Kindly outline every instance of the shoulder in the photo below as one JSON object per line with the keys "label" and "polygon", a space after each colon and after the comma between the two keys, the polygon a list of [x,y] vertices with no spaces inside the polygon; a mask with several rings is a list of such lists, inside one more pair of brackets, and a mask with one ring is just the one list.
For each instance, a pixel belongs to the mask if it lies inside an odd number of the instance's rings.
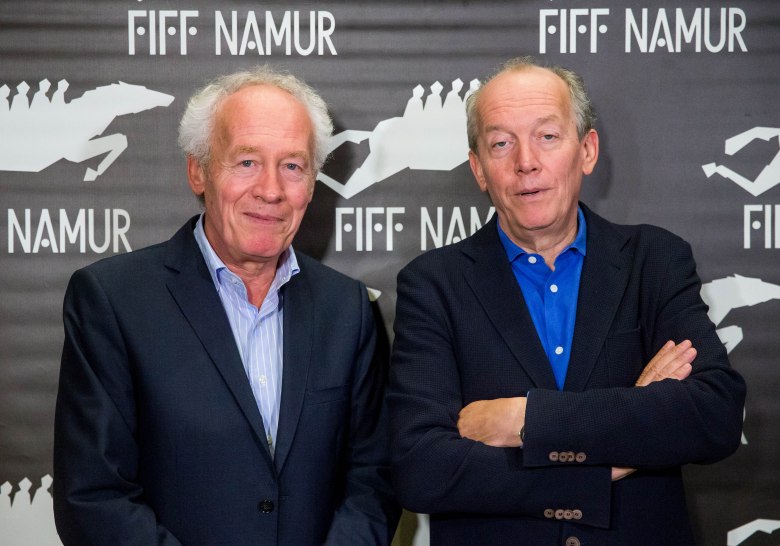
{"label": "shoulder", "polygon": [[619,241],[634,253],[655,253],[668,254],[673,251],[680,252],[690,252],[690,246],[683,238],[664,228],[649,224],[620,224],[609,221],[591,211],[586,209],[586,214],[589,244],[599,245],[604,241],[613,239]]}
{"label": "shoulder", "polygon": [[296,257],[301,271],[291,281],[293,287],[298,283],[306,283],[313,296],[319,299],[334,300],[341,298],[362,297],[367,294],[365,285],[361,282],[296,250]]}
{"label": "shoulder", "polygon": [[431,270],[435,270],[443,266],[460,260],[464,258],[463,250],[466,240],[446,246],[426,251],[411,260],[402,270],[413,270],[418,271]]}
{"label": "shoulder", "polygon": [[192,265],[193,259],[202,258],[201,254],[194,237],[193,230],[197,216],[195,216],[187,222],[168,240],[139,249],[125,254],[121,254],[101,259],[75,272],[74,278],[81,276],[89,276],[117,283],[127,282],[131,279],[150,279],[157,275],[164,275],[168,267],[174,270],[186,269]]}
{"label": "shoulder", "polygon": [[165,250],[165,243],[159,243],[154,245],[130,252],[101,259],[74,272],[72,279],[77,280],[81,278],[90,277],[107,284],[121,284],[126,283],[131,279],[146,277],[161,268],[164,262]]}

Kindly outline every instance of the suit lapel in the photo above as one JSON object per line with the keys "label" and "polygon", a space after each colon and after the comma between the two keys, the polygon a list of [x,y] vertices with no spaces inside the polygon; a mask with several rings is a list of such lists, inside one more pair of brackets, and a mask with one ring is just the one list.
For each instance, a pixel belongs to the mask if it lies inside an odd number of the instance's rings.
{"label": "suit lapel", "polygon": [[608,222],[581,205],[585,214],[587,226],[587,248],[581,276],[572,349],[565,385],[565,390],[580,391],[584,389],[599,355],[603,348],[606,337],[625,290],[631,271],[632,257],[624,250],[628,237],[620,233]]}
{"label": "suit lapel", "polygon": [[271,459],[262,419],[252,392],[227,318],[211,277],[193,234],[193,230],[197,216],[182,228],[168,243],[168,254],[166,258],[166,266],[177,273],[167,283],[168,289],[204,347],[251,426],[258,440],[265,448],[270,465]]}
{"label": "suit lapel", "polygon": [[503,339],[514,356],[530,377],[535,387],[556,389],[554,375],[540,341],[520,288],[515,278],[505,252],[498,237],[496,222],[495,218],[464,243],[463,252],[471,259],[471,263],[464,268],[464,276],[494,327]]}
{"label": "suit lapel", "polygon": [[316,330],[314,323],[320,314],[315,305],[306,271],[301,267],[301,271],[290,279],[283,289],[283,329],[283,374],[280,412],[274,461],[278,474],[281,472],[293,442],[302,408],[305,395],[312,350],[313,334]]}

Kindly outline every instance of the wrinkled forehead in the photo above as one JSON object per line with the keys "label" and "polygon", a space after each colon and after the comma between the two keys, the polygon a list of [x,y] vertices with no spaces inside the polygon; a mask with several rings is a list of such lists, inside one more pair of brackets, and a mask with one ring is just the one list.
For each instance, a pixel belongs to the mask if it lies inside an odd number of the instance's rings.
{"label": "wrinkled forehead", "polygon": [[512,68],[497,75],[487,83],[478,98],[476,107],[484,125],[486,116],[494,111],[503,109],[536,107],[545,108],[551,111],[556,110],[561,117],[567,119],[571,118],[572,108],[570,95],[566,83],[555,73],[547,69],[534,66]]}
{"label": "wrinkled forehead", "polygon": [[306,106],[297,98],[285,90],[269,84],[257,84],[244,87],[223,98],[217,106],[211,131],[211,141],[215,142],[226,139],[234,129],[239,128],[245,130],[250,127],[267,130],[271,134],[298,136],[305,139],[308,144],[308,152],[311,153],[314,141],[314,129],[312,119]]}

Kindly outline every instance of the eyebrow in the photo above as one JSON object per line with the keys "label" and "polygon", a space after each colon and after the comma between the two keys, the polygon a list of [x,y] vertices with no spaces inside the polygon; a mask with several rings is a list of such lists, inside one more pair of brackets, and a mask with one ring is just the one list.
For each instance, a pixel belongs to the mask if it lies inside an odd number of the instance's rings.
{"label": "eyebrow", "polygon": [[245,153],[253,153],[258,151],[258,148],[253,146],[241,145],[243,146],[239,146],[233,150],[233,152],[238,154]]}
{"label": "eyebrow", "polygon": [[[560,116],[556,114],[551,115],[535,119],[532,124],[533,127],[537,127],[546,123],[554,122],[557,123],[566,123]],[[511,133],[514,132],[504,127],[501,125],[491,125],[484,128],[484,132],[487,133],[498,131]]]}
{"label": "eyebrow", "polygon": [[[254,153],[258,152],[262,149],[256,146],[246,145],[240,145],[233,150],[234,155],[235,154]],[[284,154],[283,153],[283,157],[290,157],[301,158],[309,161],[309,153],[306,151],[292,151]]]}

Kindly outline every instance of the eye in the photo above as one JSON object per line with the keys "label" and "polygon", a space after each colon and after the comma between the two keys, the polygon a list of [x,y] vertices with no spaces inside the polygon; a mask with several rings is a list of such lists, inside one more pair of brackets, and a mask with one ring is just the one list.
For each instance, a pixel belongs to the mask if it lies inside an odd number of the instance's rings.
{"label": "eye", "polygon": [[242,160],[240,163],[241,166],[244,167],[248,168],[253,166],[254,162],[251,160],[247,160]]}
{"label": "eye", "polygon": [[288,170],[292,171],[297,170],[302,168],[298,165],[294,163],[287,163],[283,166]]}
{"label": "eye", "polygon": [[545,141],[553,141],[558,138],[556,134],[543,134],[541,138]]}
{"label": "eye", "polygon": [[492,147],[497,148],[503,148],[507,146],[509,142],[505,141],[500,141],[493,144]]}

